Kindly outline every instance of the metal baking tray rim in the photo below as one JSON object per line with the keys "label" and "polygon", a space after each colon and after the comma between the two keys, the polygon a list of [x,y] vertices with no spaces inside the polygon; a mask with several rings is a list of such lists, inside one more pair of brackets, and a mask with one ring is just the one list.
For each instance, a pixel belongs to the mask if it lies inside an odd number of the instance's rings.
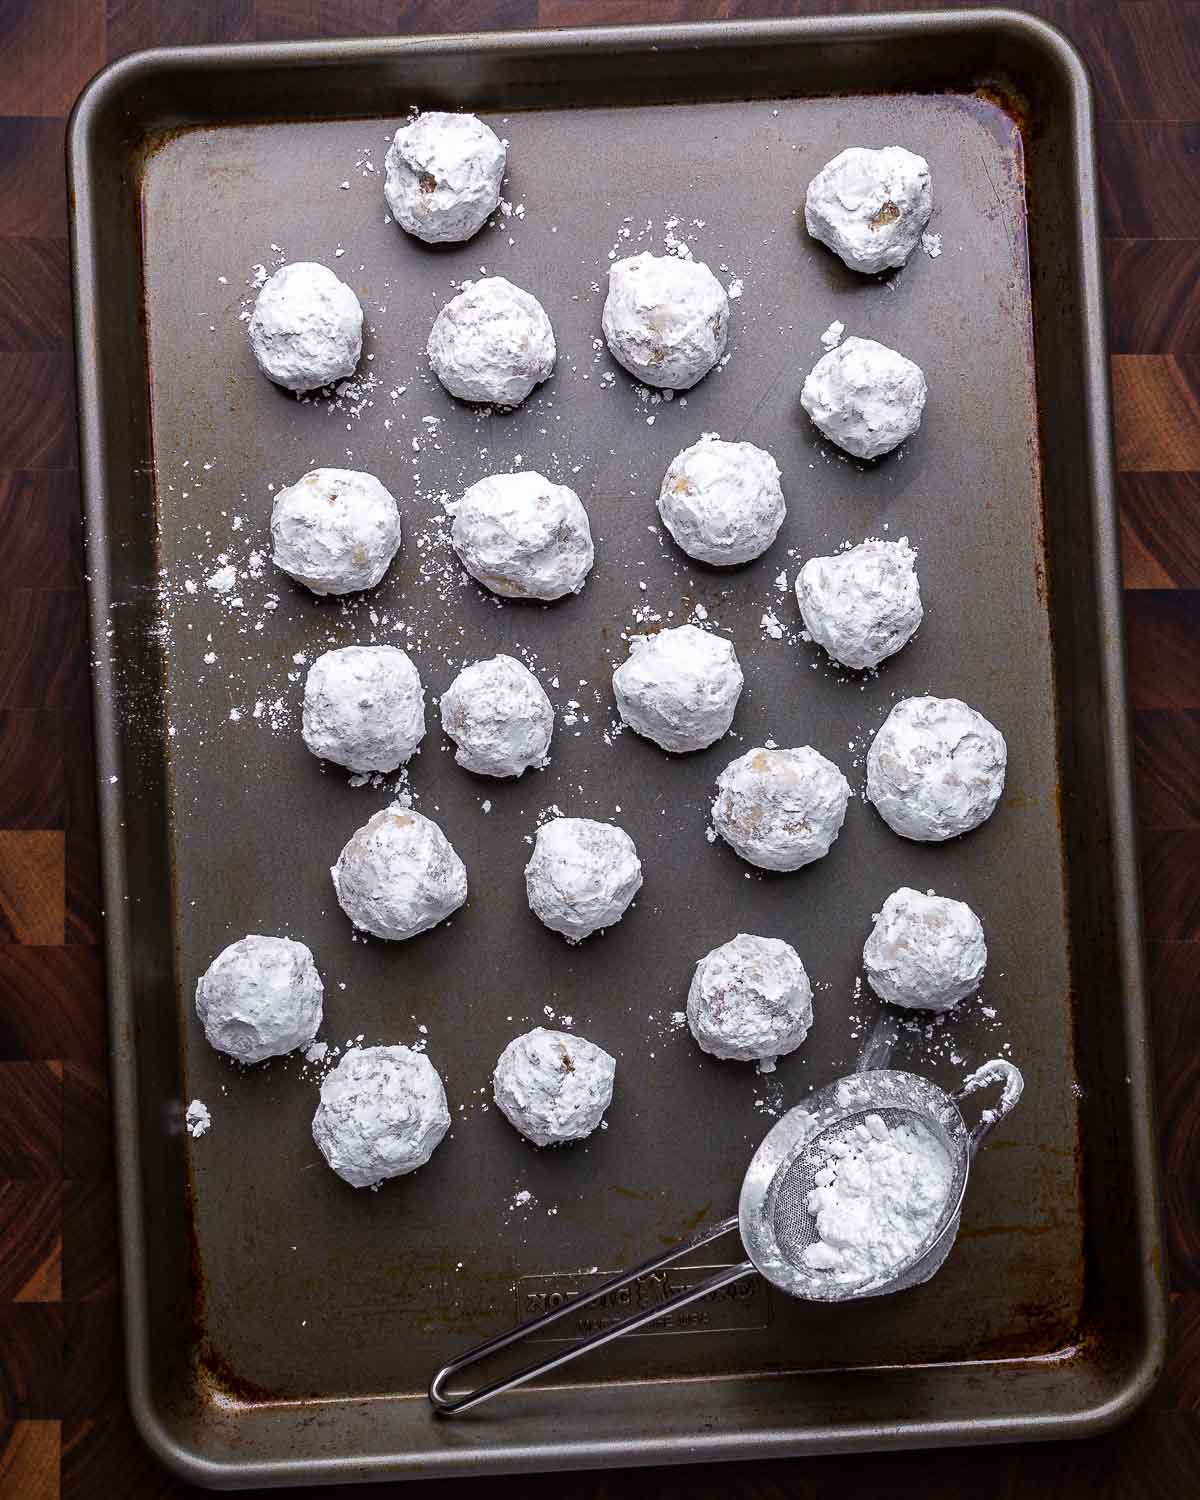
{"label": "metal baking tray rim", "polygon": [[[601,47],[612,51],[700,49],[732,40],[758,44],[772,39],[854,43],[889,34],[1007,31],[1043,51],[1065,79],[1073,115],[1075,183],[1081,205],[1098,205],[1092,93],[1086,65],[1071,42],[1055,27],[1023,12],[992,8],[753,21],[631,26],[147,49],[108,65],[83,89],[68,121],[67,148],[81,471],[86,536],[108,1004],[109,1056],[114,1108],[127,1395],[135,1425],[151,1452],[181,1480],[213,1488],[465,1474],[484,1464],[493,1473],[708,1460],[875,1448],[906,1449],[950,1444],[1093,1436],[1127,1419],[1148,1398],[1165,1364],[1167,1342],[1165,1277],[1157,1217],[1137,1271],[1146,1312],[1145,1336],[1108,1398],[1064,1413],[973,1419],[968,1436],[956,1420],[842,1426],[835,1441],[791,1430],[557,1442],[549,1455],[541,1444],[513,1445],[498,1453],[486,1436],[438,1454],[382,1453],[356,1459],[217,1462],[175,1437],[154,1399],[146,1351],[149,1329],[140,1152],[135,1124],[138,1102],[127,887],[119,765],[118,701],[111,658],[96,649],[108,630],[112,584],[102,540],[108,529],[102,354],[96,319],[101,290],[94,250],[98,216],[92,174],[97,124],[126,88],[168,63],[174,68],[341,63],[418,52],[496,52],[518,47],[532,54]],[[1141,917],[1121,615],[1100,603],[1102,649],[1100,654],[1112,823],[1112,868],[1129,1074],[1130,1157],[1139,1194],[1159,1203],[1158,1172],[1142,953]],[[1100,322],[1084,324],[1080,378],[1084,386],[1094,559],[1101,595],[1120,601],[1121,577],[1111,432],[1108,358]],[[1082,302],[1102,310],[1104,295],[1097,222],[1077,222]],[[804,1380],[817,1372],[762,1374],[757,1381]],[[1012,1364],[1031,1365],[1073,1358],[1071,1349]],[[513,1396],[514,1401],[546,1400],[546,1388]],[[941,1371],[970,1370],[971,1364],[941,1364]]]}

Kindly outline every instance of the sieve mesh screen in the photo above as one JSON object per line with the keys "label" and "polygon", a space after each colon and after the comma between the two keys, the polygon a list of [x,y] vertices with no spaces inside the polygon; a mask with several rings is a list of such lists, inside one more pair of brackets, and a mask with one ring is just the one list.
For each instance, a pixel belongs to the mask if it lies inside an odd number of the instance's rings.
{"label": "sieve mesh screen", "polygon": [[[818,1238],[816,1219],[806,1204],[817,1172],[826,1164],[832,1144],[870,1115],[879,1115],[890,1129],[906,1124],[924,1127],[942,1143],[951,1161],[953,1172],[945,1209],[936,1226],[917,1254],[896,1269],[893,1279],[899,1280],[925,1252],[927,1246],[940,1234],[957,1204],[967,1163],[967,1152],[956,1145],[924,1110],[894,1105],[880,1108],[861,1108],[847,1113],[818,1133],[779,1173],[771,1189],[766,1207],[778,1252],[796,1271],[817,1282],[830,1282],[829,1273],[804,1265],[803,1250]],[[825,1295],[834,1289],[828,1286]]]}

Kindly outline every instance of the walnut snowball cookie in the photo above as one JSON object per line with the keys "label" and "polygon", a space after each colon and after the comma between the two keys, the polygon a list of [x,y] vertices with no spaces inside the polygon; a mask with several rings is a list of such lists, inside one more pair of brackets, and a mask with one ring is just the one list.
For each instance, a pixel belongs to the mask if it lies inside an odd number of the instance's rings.
{"label": "walnut snowball cookie", "polygon": [[352,1047],[322,1081],[319,1104],[312,1121],[313,1140],[331,1169],[355,1188],[367,1188],[425,1166],[451,1125],[444,1085],[428,1057],[406,1046]]}
{"label": "walnut snowball cookie", "polygon": [[560,1145],[585,1138],[598,1127],[612,1099],[616,1059],[592,1042],[573,1034],[538,1027],[512,1040],[501,1054],[493,1074],[494,1101],[511,1125],[522,1135],[538,1146]]}
{"label": "walnut snowball cookie", "polygon": [[456,745],[456,763],[475,774],[501,778],[520,777],[527,769],[545,764],[554,728],[554,708],[534,674],[520,661],[502,654],[464,667],[442,697],[440,707],[443,729]]}
{"label": "walnut snowball cookie", "polygon": [[439,311],[427,340],[427,352],[433,371],[447,392],[464,401],[513,408],[519,406],[537,385],[550,377],[556,360],[556,343],[550,320],[538,299],[501,277],[489,277],[468,284]]}
{"label": "walnut snowball cookie", "polygon": [[357,928],[390,941],[406,940],[440,923],[463,904],[467,895],[467,875],[462,861],[438,826],[418,812],[397,803],[377,813],[350,838],[330,871],[339,905]]}
{"label": "walnut snowball cookie", "polygon": [[850,793],[849,785],[837,766],[810,746],[784,749],[753,748],[729,764],[719,776],[711,814],[715,830],[743,859],[761,868],[781,872],[794,871],[826,855],[837,837],[844,819]]}
{"label": "walnut snowball cookie", "polygon": [[493,131],[475,115],[429,111],[398,129],[386,154],[384,192],[392,216],[405,231],[428,243],[465,241],[475,235],[498,206],[506,161],[506,147]]}
{"label": "walnut snowball cookie", "polygon": [[734,939],[710,951],[696,966],[687,1000],[687,1023],[700,1049],[720,1059],[759,1062],[761,1072],[774,1071],[777,1058],[792,1052],[804,1042],[813,1020],[811,983],[794,947],[781,940],[740,933]]}
{"label": "walnut snowball cookie", "polygon": [[247,328],[251,351],[261,371],[274,382],[297,393],[326,386],[354,374],[362,349],[363,311],[355,293],[328,268],[318,263],[298,262],[280,267],[261,287]]}
{"label": "walnut snowball cookie", "polygon": [[195,1006],[207,1040],[214,1048],[245,1064],[256,1064],[268,1058],[284,1055],[313,1041],[323,1016],[323,985],[308,947],[292,939],[251,934],[228,946],[214,959],[196,985]]}
{"label": "walnut snowball cookie", "polygon": [[588,515],[575,491],[532,471],[487,476],[469,487],[454,507],[450,542],[467,572],[485,587],[506,598],[550,602],[581,591],[595,556]]}
{"label": "walnut snowball cookie", "polygon": [[989,818],[1004,788],[1007,754],[1004,736],[985,717],[959,699],[924,696],[904,699],[896,704],[877,733],[868,752],[866,795],[894,832],[912,840],[928,842],[943,841],[973,830]]}
{"label": "walnut snowball cookie", "polygon": [[418,670],[405,651],[391,646],[350,646],[325,652],[312,663],[306,678],[302,716],[302,736],[311,753],[357,773],[392,772],[411,758],[425,734],[424,692]]}
{"label": "walnut snowball cookie", "polygon": [[872,460],[894,449],[918,430],[927,396],[926,379],[920,367],[903,355],[874,340],[852,336],[820,358],[804,381],[800,402],[818,429],[830,440],[855,457]]}
{"label": "walnut snowball cookie", "polygon": [[904,148],[895,145],[877,149],[850,147],[833,157],[809,183],[805,205],[805,221],[809,234],[830,248],[849,268],[864,273],[876,273],[904,265],[919,242],[932,213],[930,170],[926,159]]}
{"label": "walnut snowball cookie", "polygon": [[602,315],[603,334],[614,358],[633,375],[649,385],[676,390],[690,389],[712,369],[724,352],[728,335],[729,305],[726,290],[703,262],[645,252],[613,263],[608,272],[609,287]]}
{"label": "walnut snowball cookie", "polygon": [[613,673],[612,684],[621,718],[628,726],[669,752],[680,754],[703,749],[720,739],[729,729],[745,681],[732,642],[688,623],[646,636],[633,636],[629,643],[629,656]]}
{"label": "walnut snowball cookie", "polygon": [[641,865],[633,839],[622,829],[609,823],[583,818],[558,817],[545,822],[538,830],[532,855],[524,873],[530,910],[549,928],[575,943],[620,921],[642,883]]}
{"label": "walnut snowball cookie", "polygon": [[359,471],[325,468],[306,473],[298,482],[277,492],[272,509],[271,526],[274,565],[317,595],[340,595],[372,588],[380,582],[400,548],[402,535],[400,515],[395,499],[375,476]]}
{"label": "walnut snowball cookie", "polygon": [[902,887],[887,896],[863,949],[863,962],[869,984],[882,1000],[900,1007],[945,1012],[978,989],[986,968],[987,952],[982,925],[974,911],[964,902]]}
{"label": "walnut snowball cookie", "polygon": [[717,566],[734,566],[757,558],[773,544],[787,512],[777,463],[769,453],[747,442],[729,442],[707,433],[700,441],[676,455],[665,474],[658,499],[659,515],[677,545],[692,558]]}
{"label": "walnut snowball cookie", "polygon": [[795,592],[806,631],[835,662],[854,670],[872,669],[901,649],[911,638],[924,619],[916,567],[916,555],[905,536],[896,541],[872,539],[828,557],[808,559],[796,577]]}

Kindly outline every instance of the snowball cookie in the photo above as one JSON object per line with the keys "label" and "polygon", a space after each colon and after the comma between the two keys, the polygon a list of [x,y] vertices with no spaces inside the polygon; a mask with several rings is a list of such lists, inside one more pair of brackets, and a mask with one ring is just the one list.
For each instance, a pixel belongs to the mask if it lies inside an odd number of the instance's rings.
{"label": "snowball cookie", "polygon": [[419,673],[409,656],[402,650],[391,646],[347,647],[328,651],[317,658],[307,674],[303,703],[302,736],[311,753],[357,773],[392,771],[409,760],[425,734],[424,695]]}
{"label": "snowball cookie", "polygon": [[743,685],[743,675],[732,642],[687,623],[649,635],[631,637],[628,658],[614,671],[612,681],[620,716],[625,723],[669,752],[682,753],[702,749],[714,743],[729,730]]}
{"label": "snowball cookie", "polygon": [[516,408],[538,384],[548,378],[553,370],[557,353],[551,322],[538,299],[499,276],[463,284],[463,290],[441,309],[434,322],[427,341],[427,352],[434,372],[447,391],[465,401]]}
{"label": "snowball cookie", "polygon": [[456,763],[477,774],[498,777],[520,777],[528,768],[544,764],[554,728],[554,710],[538,679],[520,661],[502,653],[490,659],[478,661],[461,670],[443,696],[440,704],[443,729],[456,744]]}
{"label": "snowball cookie", "polygon": [[272,510],[271,529],[274,565],[318,595],[340,595],[375,587],[385,574],[401,544],[402,529],[397,503],[376,477],[362,472],[338,469],[316,469],[277,493]]}
{"label": "snowball cookie", "polygon": [[928,391],[924,374],[914,362],[877,341],[852,336],[818,360],[804,382],[800,402],[820,432],[847,452],[859,458],[872,459],[890,451],[918,430]]}
{"label": "snowball cookie", "polygon": [[797,577],[795,591],[806,631],[836,662],[856,670],[872,668],[901,649],[921,624],[923,612],[915,566],[916,555],[905,536],[896,541],[871,539],[832,556],[812,558],[804,564]]}
{"label": "snowball cookie", "polygon": [[725,351],[730,309],[725,289],[704,263],[645,252],[616,262],[608,269],[609,286],[601,322],[610,353],[623,367],[648,385],[678,390],[689,389],[710,371]]}
{"label": "snowball cookie", "polygon": [[354,1187],[373,1187],[384,1180],[412,1172],[426,1163],[449,1129],[450,1115],[442,1079],[426,1056],[406,1046],[352,1047],[322,1081],[319,1104],[312,1121],[312,1137],[331,1169]]}
{"label": "snowball cookie", "polygon": [[480,583],[503,597],[549,602],[581,590],[595,557],[588,515],[575,491],[532,471],[491,475],[468,487],[455,508],[450,540],[465,569]]}
{"label": "snowball cookie", "polygon": [[902,887],[887,897],[863,949],[863,964],[871,987],[882,1000],[901,1007],[946,1012],[979,987],[986,965],[987,953],[981,921],[966,903]]}
{"label": "snowball cookie", "polygon": [[418,812],[397,803],[375,814],[346,844],[330,872],[340,906],[356,927],[387,940],[404,940],[438,924],[461,906],[467,897],[467,877],[463,863],[438,826]]}
{"label": "snowball cookie", "polygon": [[866,794],[885,821],[898,834],[917,841],[942,841],[972,830],[990,817],[1004,787],[1007,752],[1004,737],[987,719],[959,699],[922,696],[898,701],[877,733],[868,753]]}
{"label": "snowball cookie", "polygon": [[717,779],[718,794],[712,805],[713,825],[719,833],[743,859],[761,868],[777,871],[794,871],[824,856],[838,836],[847,809],[850,787],[838,767],[814,749],[808,746],[786,749],[753,748],[729,764]]}
{"label": "snowball cookie", "polygon": [[385,157],[385,198],[396,222],[407,232],[429,243],[467,240],[475,234],[498,205],[506,161],[506,146],[487,125],[473,115],[430,111],[398,129]]}
{"label": "snowball cookie", "polygon": [[774,541],[786,513],[778,465],[769,453],[746,442],[726,442],[713,435],[705,435],[699,442],[679,453],[669,466],[660,489],[658,509],[664,524],[679,547],[692,558],[711,564],[729,566],[744,563],[761,555]]}
{"label": "snowball cookie", "polygon": [[290,939],[251,934],[225,948],[211,963],[196,985],[195,1006],[207,1039],[214,1048],[248,1065],[276,1056],[281,1056],[312,1041],[321,1023],[323,1012],[323,986],[308,946]]}
{"label": "snowball cookie", "polygon": [[619,921],[642,884],[641,866],[633,840],[618,826],[590,819],[559,817],[546,822],[538,829],[533,852],[525,872],[527,895],[532,912],[548,927],[574,943]]}
{"label": "snowball cookie", "polygon": [[282,267],[266,280],[259,293],[247,328],[251,349],[262,372],[277,384],[299,393],[327,385],[353,374],[361,355],[363,312],[355,293],[324,265],[300,261]]}
{"label": "snowball cookie", "polygon": [[896,145],[876,150],[852,146],[838,154],[811,180],[806,193],[805,219],[808,232],[835,252],[851,269],[866,273],[875,273],[903,265],[917,245],[930,219],[932,204],[929,166],[924,158]]}
{"label": "snowball cookie", "polygon": [[811,984],[795,948],[781,940],[739,933],[734,939],[710,951],[696,966],[688,995],[687,1020],[693,1036],[703,1051],[722,1059],[761,1062],[763,1072],[774,1071],[776,1058],[796,1050],[806,1038],[813,1019]]}
{"label": "snowball cookie", "polygon": [[562,1144],[589,1136],[597,1127],[611,1102],[616,1063],[613,1057],[590,1041],[576,1035],[538,1027],[512,1040],[502,1052],[493,1074],[494,1101],[512,1126],[521,1134],[538,1146]]}

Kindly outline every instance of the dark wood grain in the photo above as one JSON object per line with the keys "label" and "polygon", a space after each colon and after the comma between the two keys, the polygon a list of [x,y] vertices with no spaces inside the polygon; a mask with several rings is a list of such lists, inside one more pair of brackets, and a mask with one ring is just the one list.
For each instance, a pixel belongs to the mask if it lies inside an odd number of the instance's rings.
{"label": "dark wood grain", "polygon": [[[1155,940],[1146,944],[1158,1086],[1158,1111],[1163,1168],[1164,1218],[1172,1285],[1179,1292],[1200,1294],[1200,1108],[1200,1053],[1195,1044],[1197,1020],[1200,1015],[1200,942]],[[1186,1345],[1193,1366],[1200,1370],[1194,1338]],[[1181,1404],[1195,1409],[1195,1402],[1184,1400]],[[1148,905],[1148,915],[1158,918]]]}
{"label": "dark wood grain", "polygon": [[285,40],[309,37],[356,37],[400,33],[413,34],[492,29],[501,26],[512,28],[537,25],[537,0],[398,0],[304,0],[254,0],[255,34],[258,40]]}
{"label": "dark wood grain", "polygon": [[1152,709],[1135,713],[1135,747],[1139,820],[1145,828],[1200,828],[1200,780],[1195,775],[1195,764],[1200,742],[1200,710]]}
{"label": "dark wood grain", "polygon": [[[97,1299],[114,1300],[117,1290],[116,1202],[113,1182],[107,1171],[107,1159],[100,1175],[94,1175],[85,1180],[67,1181],[62,1186],[61,1296],[69,1302],[85,1302]],[[68,1131],[74,1127],[68,1118]],[[66,1162],[67,1171],[73,1163]]]}
{"label": "dark wood grain", "polygon": [[17,589],[51,589],[82,588],[79,521],[80,505],[77,479],[72,469],[31,471],[11,468],[0,470],[0,533],[5,539],[0,551],[0,595],[7,599]]}
{"label": "dark wood grain", "polygon": [[61,117],[48,118],[0,114],[0,225],[5,236],[65,239],[67,232],[65,175],[63,169],[65,142],[65,120]]}
{"label": "dark wood grain", "polygon": [[48,1420],[0,1422],[0,1494],[17,1497],[25,1496],[35,1500],[56,1500],[59,1495],[61,1436],[61,1422]]}
{"label": "dark wood grain", "polygon": [[1115,439],[1119,466],[1124,471],[1195,471],[1200,468],[1200,397],[1189,378],[1190,373],[1183,358],[1172,354],[1155,355],[1117,355],[1112,358]]}
{"label": "dark wood grain", "polygon": [[62,1300],[62,1227],[64,1186],[60,1180],[40,1181],[0,1180],[0,1302],[57,1302]]}
{"label": "dark wood grain", "polygon": [[110,1099],[106,1062],[102,1060],[92,1062],[76,1060],[63,1063],[63,1108],[64,1128],[63,1175],[70,1180],[103,1180],[111,1177],[113,1158]]}
{"label": "dark wood grain", "polygon": [[0,1348],[5,1352],[0,1367],[0,1420],[57,1418],[63,1407],[63,1307],[61,1302],[0,1302]]}
{"label": "dark wood grain", "polygon": [[54,711],[31,709],[0,710],[0,761],[6,773],[0,779],[0,829],[58,829],[64,827],[66,811],[66,791],[64,749],[60,714]]}
{"label": "dark wood grain", "polygon": [[104,14],[94,0],[5,0],[0,6],[0,97],[8,114],[61,116],[69,110],[81,88],[106,61]]}
{"label": "dark wood grain", "polygon": [[1200,147],[1200,124],[1136,120],[1106,122],[1099,134],[1105,232],[1114,236],[1172,239],[1195,239],[1196,223],[1193,205],[1197,152]]}
{"label": "dark wood grain", "polygon": [[1141,838],[1141,868],[1145,913],[1145,930],[1147,939],[1200,941],[1200,880],[1196,877],[1200,866],[1200,829],[1155,829],[1144,831]]}
{"label": "dark wood grain", "polygon": [[1200,241],[1193,239],[1107,239],[1105,249],[1111,350],[1118,354],[1194,352],[1200,345]]}
{"label": "dark wood grain", "polygon": [[66,940],[68,944],[96,945],[102,941],[102,910],[100,896],[100,865],[98,844],[94,830],[72,828],[66,834]]}
{"label": "dark wood grain", "polygon": [[250,41],[255,39],[253,0],[223,0],[219,3],[207,3],[203,0],[171,0],[170,4],[157,0],[97,0],[93,0],[93,8],[105,16],[108,59],[114,59],[144,48],[174,45],[196,45],[215,42]]}
{"label": "dark wood grain", "polygon": [[1170,1316],[1171,1339],[1168,1354],[1168,1366],[1162,1392],[1151,1398],[1151,1408],[1172,1409],[1170,1405],[1161,1404],[1168,1393],[1171,1401],[1181,1408],[1200,1414],[1200,1362],[1194,1358],[1195,1341],[1200,1335],[1200,1295],[1192,1291],[1175,1290],[1171,1295]]}
{"label": "dark wood grain", "polygon": [[[77,755],[68,758],[66,771],[67,787],[66,883],[67,887],[67,943],[95,945],[102,939],[99,852],[94,767]],[[92,740],[92,718],[89,706],[63,713],[65,743],[90,745]]]}
{"label": "dark wood grain", "polygon": [[72,360],[67,352],[36,352],[0,353],[0,384],[7,398],[0,408],[0,449],[10,467],[18,469],[74,468],[77,456]]}
{"label": "dark wood grain", "polygon": [[0,1062],[0,1180],[62,1181],[63,1177],[64,1147],[63,1064],[58,1060]]}
{"label": "dark wood grain", "polygon": [[1200,624],[1200,590],[1158,589],[1129,591],[1126,596],[1127,655],[1138,662],[1137,675],[1130,685],[1130,697],[1136,709],[1200,709],[1200,652],[1196,649]]}
{"label": "dark wood grain", "polygon": [[[0,1500],[176,1499],[200,1493],[174,1483],[137,1439],[124,1403],[100,943],[102,927],[79,534],[63,155],[65,116],[81,83],[105,61],[147,46],[464,29],[899,9],[892,0],[372,0],[0,0],[0,505],[0,1437]],[[1088,1443],[790,1462],[393,1486],[375,1492],[413,1500],[465,1497],[594,1500],[825,1500],[829,1495],[924,1500],[1062,1495],[1063,1500],[1171,1500],[1196,1493],[1200,1464],[1200,731],[1200,221],[1196,209],[1200,152],[1200,4],[1190,0],[1032,0],[1021,6],[1060,25],[1082,50],[1094,79],[1099,127],[1137,778],[1172,1303],[1170,1362],[1147,1410],[1123,1428]],[[938,0],[905,0],[909,8],[930,9]]]}
{"label": "dark wood grain", "polygon": [[0,709],[71,709],[82,713],[86,692],[87,645],[82,592],[78,590],[13,588],[0,598],[0,637],[6,644],[0,659]]}
{"label": "dark wood grain", "polygon": [[63,1060],[89,1062],[103,1068],[105,1043],[102,1008],[97,1002],[104,989],[100,949],[90,945],[35,947],[8,943],[0,945],[0,1060]]}
{"label": "dark wood grain", "polygon": [[5,241],[5,253],[0,262],[0,352],[56,351],[69,348],[71,339],[70,322],[71,315],[68,278],[68,247],[65,239],[42,239],[14,237]]}
{"label": "dark wood grain", "polygon": [[1123,562],[1126,588],[1200,588],[1200,476],[1196,472],[1124,472],[1119,477]]}
{"label": "dark wood grain", "polygon": [[54,830],[0,829],[0,941],[36,945],[61,944],[65,939],[65,836]]}
{"label": "dark wood grain", "polygon": [[1091,67],[1100,123],[1156,121],[1194,123],[1200,116],[1200,34],[1193,0],[1068,0],[1065,4],[1051,0],[1035,8],[1067,33],[1083,51]]}

